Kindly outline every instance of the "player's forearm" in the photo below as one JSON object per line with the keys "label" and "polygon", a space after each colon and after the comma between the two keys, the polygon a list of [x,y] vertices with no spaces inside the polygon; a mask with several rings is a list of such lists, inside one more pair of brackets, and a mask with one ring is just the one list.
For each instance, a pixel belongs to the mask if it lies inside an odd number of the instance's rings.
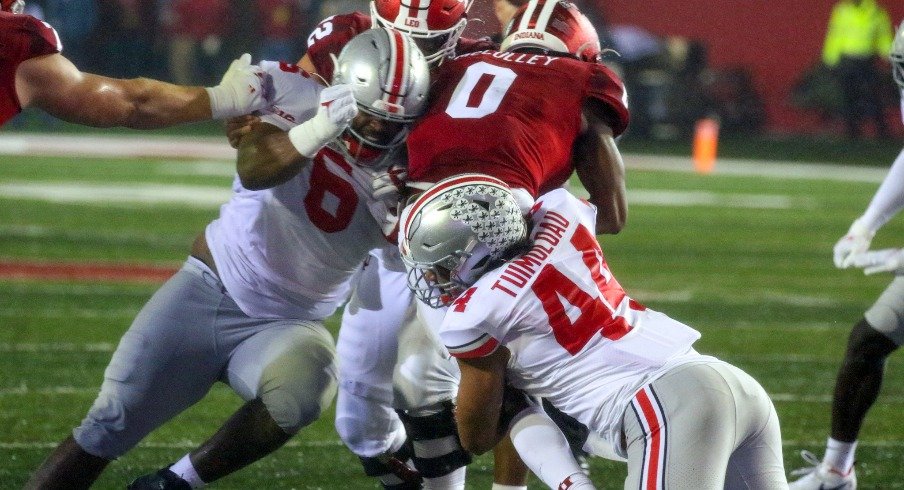
{"label": "player's forearm", "polygon": [[[247,189],[256,190],[270,188],[285,182],[294,177],[309,160],[298,153],[285,132],[258,129],[253,128],[249,134],[243,137],[238,149],[237,166],[237,171],[243,186]],[[258,127],[261,123],[256,123],[253,127]]]}
{"label": "player's forearm", "polygon": [[128,80],[123,80],[124,90],[131,108],[121,125],[137,129],[151,129],[185,123],[207,120],[211,118],[211,109],[209,96],[203,87],[175,85],[160,81],[143,78]]}
{"label": "player's forearm", "polygon": [[596,130],[588,131],[578,140],[574,154],[574,164],[577,175],[589,194],[589,201],[597,207],[597,234],[616,234],[624,227],[627,216],[627,204],[624,167],[621,156],[608,127],[597,127]]}
{"label": "player's forearm", "polygon": [[886,177],[876,192],[862,218],[864,226],[874,232],[880,228],[904,207],[904,149],[899,154]]}

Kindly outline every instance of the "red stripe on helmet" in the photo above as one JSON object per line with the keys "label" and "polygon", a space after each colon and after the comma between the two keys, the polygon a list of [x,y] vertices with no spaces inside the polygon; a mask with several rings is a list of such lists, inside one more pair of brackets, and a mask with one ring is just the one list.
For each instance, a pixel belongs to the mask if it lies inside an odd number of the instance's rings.
{"label": "red stripe on helmet", "polygon": [[[534,10],[531,14],[530,18],[528,22],[527,29],[537,29],[537,23],[544,9],[545,4],[547,0],[539,0],[536,4],[536,6]],[[539,30],[545,30],[544,28]]]}
{"label": "red stripe on helmet", "polygon": [[411,2],[409,5],[408,10],[408,17],[417,17],[420,4],[420,0],[411,0]]}
{"label": "red stripe on helmet", "polygon": [[386,90],[387,94],[387,102],[391,104],[398,104],[402,96],[401,92],[404,80],[405,62],[407,58],[406,45],[405,40],[400,32],[395,30],[388,30],[391,34],[391,44],[395,53],[394,62]]}

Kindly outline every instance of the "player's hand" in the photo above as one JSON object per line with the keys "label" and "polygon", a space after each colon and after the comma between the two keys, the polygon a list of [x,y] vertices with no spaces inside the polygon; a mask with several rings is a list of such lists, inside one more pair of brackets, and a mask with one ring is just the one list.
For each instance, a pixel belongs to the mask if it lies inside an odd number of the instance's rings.
{"label": "player's hand", "polygon": [[833,256],[835,267],[842,269],[852,266],[852,255],[863,253],[868,250],[875,232],[870,230],[862,223],[860,219],[856,219],[851,225],[849,230],[835,245],[833,249]]}
{"label": "player's hand", "polygon": [[238,148],[242,138],[251,131],[252,125],[255,123],[260,122],[260,118],[258,116],[250,115],[244,115],[227,119],[225,125],[227,136],[230,146],[236,149]]}
{"label": "player's hand", "polygon": [[372,183],[373,195],[375,199],[387,199],[395,201],[399,200],[405,188],[407,177],[407,166],[398,164],[394,164],[385,170],[376,174]]}
{"label": "player's hand", "polygon": [[206,89],[210,98],[212,118],[219,119],[248,114],[263,109],[269,105],[273,95],[273,84],[271,76],[257,66],[251,64],[251,55],[247,53],[233,61],[217,86]]}
{"label": "player's hand", "polygon": [[320,92],[318,111],[315,116],[289,131],[289,138],[299,153],[307,158],[311,158],[324,146],[342,133],[358,112],[357,106],[350,84],[338,84],[324,89]]}
{"label": "player's hand", "polygon": [[862,268],[865,274],[869,275],[886,272],[890,272],[896,274],[904,274],[904,249],[883,249],[881,250],[869,251],[857,254],[851,256],[851,262],[854,267]]}

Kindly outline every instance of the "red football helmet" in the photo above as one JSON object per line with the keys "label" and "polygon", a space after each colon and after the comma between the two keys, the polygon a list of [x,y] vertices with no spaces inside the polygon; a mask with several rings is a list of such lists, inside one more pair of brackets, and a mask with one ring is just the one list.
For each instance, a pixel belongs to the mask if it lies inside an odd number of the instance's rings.
{"label": "red football helmet", "polygon": [[374,0],[369,4],[374,26],[395,29],[407,34],[413,38],[425,56],[428,63],[432,65],[439,64],[444,57],[452,55],[456,44],[467,23],[466,14],[473,0]]}
{"label": "red football helmet", "polygon": [[584,61],[595,62],[600,61],[601,51],[599,39],[595,28],[573,3],[563,0],[532,0],[521,7],[506,27],[501,49],[505,51],[525,47],[538,48],[553,52],[568,53]]}
{"label": "red football helmet", "polygon": [[0,10],[17,14],[23,13],[25,3],[24,0],[0,0]]}

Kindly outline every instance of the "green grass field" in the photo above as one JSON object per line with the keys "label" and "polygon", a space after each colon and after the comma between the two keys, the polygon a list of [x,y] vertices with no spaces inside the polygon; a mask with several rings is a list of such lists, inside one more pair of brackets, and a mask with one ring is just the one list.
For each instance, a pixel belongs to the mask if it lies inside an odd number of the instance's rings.
{"label": "green grass field", "polygon": [[[855,270],[837,271],[831,264],[831,246],[865,207],[878,184],[807,178],[794,179],[716,174],[704,176],[683,172],[628,170],[630,213],[627,227],[618,236],[601,239],[611,269],[634,298],[698,328],[704,335],[697,348],[736,364],[756,376],[773,398],[781,418],[787,470],[800,466],[799,448],[821,453],[828,429],[829,397],[848,330],[888,283],[889,277],[867,277]],[[216,196],[229,194],[231,162],[172,161],[167,159],[66,158],[0,155],[0,261],[55,261],[150,262],[177,266],[184,258],[192,239],[217,212]],[[93,399],[114,346],[138,310],[157,287],[153,284],[0,280],[0,488],[18,488],[49,451],[81,420]],[[377,488],[332,430],[332,410],[275,454],[217,483],[215,488]],[[241,403],[226,386],[217,386],[203,401],[149,436],[140,446],[109,466],[96,488],[122,488],[130,479],[168,464],[205,439]],[[883,393],[867,419],[860,444],[857,472],[862,488],[902,488],[898,471],[904,458],[904,386],[900,354],[891,358]],[[601,486],[618,489],[626,471],[622,465],[593,459],[592,478]],[[469,488],[489,489],[491,481],[491,460],[481,456],[469,469]],[[900,246],[904,222],[899,218],[885,227],[874,242],[876,247]],[[168,201],[151,204],[139,199],[145,192],[163,194],[162,189],[176,189]],[[108,186],[118,186],[121,196],[112,201],[101,198]],[[534,478],[530,488],[542,488]]]}

